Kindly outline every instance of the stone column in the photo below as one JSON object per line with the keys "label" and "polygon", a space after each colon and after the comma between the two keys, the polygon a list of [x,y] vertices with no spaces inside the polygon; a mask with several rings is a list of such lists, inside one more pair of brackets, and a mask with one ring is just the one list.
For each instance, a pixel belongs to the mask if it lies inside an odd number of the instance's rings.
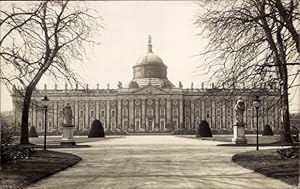
{"label": "stone column", "polygon": [[142,123],[140,125],[142,124],[144,128],[145,132],[146,130],[147,132],[148,128],[146,128],[146,120],[145,105],[145,99],[142,99],[142,111],[141,109],[142,113],[141,111],[141,117]]}
{"label": "stone column", "polygon": [[194,108],[195,104],[194,105],[195,102],[193,98],[191,100],[191,113],[190,111],[191,115],[191,120],[190,124],[191,122],[190,127],[191,130],[195,130],[195,123],[194,125],[195,119],[195,115],[194,117],[195,111],[195,106]]}
{"label": "stone column", "polygon": [[[153,130],[156,131],[161,130],[159,122],[159,112],[158,114],[159,110],[158,111],[159,106],[158,105],[159,103],[157,98],[153,99],[155,100],[155,116],[154,114],[155,118],[154,126]],[[158,126],[158,128],[155,127]]]}
{"label": "stone column", "polygon": [[[33,116],[32,125],[34,125],[37,130],[36,119],[37,118],[36,111],[37,107],[34,106],[32,109]],[[54,114],[55,116],[55,111]],[[54,102],[55,102],[55,101],[54,100]]]}
{"label": "stone column", "polygon": [[205,100],[201,100],[201,120],[206,120],[206,113],[205,104],[206,100],[204,99]]}
{"label": "stone column", "polygon": [[96,100],[96,113],[95,111],[96,117],[95,115],[96,119],[100,120],[100,116],[99,113],[100,115],[99,111],[100,105],[99,104],[99,100]]}
{"label": "stone column", "polygon": [[110,116],[110,100],[107,100],[106,103],[106,123],[107,129],[108,127],[111,131],[112,127],[111,129]]}
{"label": "stone column", "polygon": [[236,119],[236,115],[234,107],[236,103],[235,97],[234,100],[233,99],[231,108],[232,116],[232,121],[231,119],[232,124],[235,124]]}
{"label": "stone column", "polygon": [[[167,107],[166,112],[167,120],[165,125],[167,125],[165,126],[169,125],[169,127],[173,124],[171,120],[172,120],[171,113],[172,112],[171,107],[171,100],[172,99],[168,98],[166,104],[167,102]],[[168,128],[169,130],[172,128]]]}
{"label": "stone column", "polygon": [[222,125],[226,126],[226,130],[227,130],[231,129],[228,127],[231,127],[231,125],[227,126],[226,119],[227,118],[226,105],[225,104],[226,102],[223,98],[222,101],[222,116],[221,114],[222,118]]}
{"label": "stone column", "polygon": [[218,129],[215,123],[216,123],[216,107],[215,102],[216,104],[215,99],[214,97],[211,101],[211,127],[215,129],[215,130],[219,130]]}
{"label": "stone column", "polygon": [[129,100],[129,123],[128,127],[131,129],[132,129],[131,126],[134,125],[134,121],[133,123],[134,119],[134,113],[133,104],[134,102],[132,101],[134,101],[131,97]]}
{"label": "stone column", "polygon": [[[56,129],[56,131],[58,131],[60,126],[58,125],[58,121],[57,117],[58,113],[58,110],[57,105],[58,107],[57,102],[58,102],[56,99],[53,103],[54,117],[54,122]],[[34,119],[36,120],[36,110],[34,111],[35,113],[34,115],[35,117]]]}
{"label": "stone column", "polygon": [[122,112],[121,109],[122,109],[121,104],[121,99],[117,99],[117,121],[116,125],[117,123],[117,128],[123,129],[121,117]]}
{"label": "stone column", "polygon": [[89,128],[89,101],[85,101],[85,127],[83,128]]}
{"label": "stone column", "polygon": [[74,121],[75,129],[75,130],[79,130],[79,117],[78,119],[79,113],[79,106],[78,108],[79,104],[78,106],[79,100],[74,100],[74,104],[75,108],[74,106],[75,112],[74,110],[75,117],[74,115],[75,119],[75,123]]}
{"label": "stone column", "polygon": [[178,128],[182,129],[183,125],[183,99],[181,99],[183,98],[179,99],[179,121]]}

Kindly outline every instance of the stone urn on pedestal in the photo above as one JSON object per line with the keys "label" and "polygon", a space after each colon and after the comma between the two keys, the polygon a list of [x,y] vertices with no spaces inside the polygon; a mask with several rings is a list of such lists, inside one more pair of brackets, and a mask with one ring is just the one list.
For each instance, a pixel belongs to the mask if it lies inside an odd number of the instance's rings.
{"label": "stone urn on pedestal", "polygon": [[76,143],[74,139],[74,130],[75,126],[72,123],[72,110],[68,102],[67,104],[63,109],[63,123],[62,127],[63,127],[62,139],[60,143],[62,145],[75,145]]}
{"label": "stone urn on pedestal", "polygon": [[237,144],[247,144],[247,139],[245,136],[245,123],[243,119],[243,115],[245,110],[245,105],[244,101],[240,98],[235,106],[236,120],[235,125],[233,125],[233,134],[232,143]]}

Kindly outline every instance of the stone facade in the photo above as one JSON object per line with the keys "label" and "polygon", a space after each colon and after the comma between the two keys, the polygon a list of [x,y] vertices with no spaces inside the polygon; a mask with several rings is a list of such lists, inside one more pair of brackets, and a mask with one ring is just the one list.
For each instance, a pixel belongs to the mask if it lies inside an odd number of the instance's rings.
{"label": "stone facade", "polygon": [[[229,89],[208,88],[194,89],[196,88],[184,89],[180,86],[176,88],[167,78],[167,68],[159,57],[152,52],[151,37],[148,44],[148,53],[140,58],[137,64],[133,66],[134,74],[132,82],[136,82],[136,85],[130,85],[124,88],[120,85],[117,89],[99,89],[98,84],[96,89],[78,89],[77,87],[74,89],[47,89],[45,85],[44,90],[35,90],[32,99],[32,104],[39,104],[40,100],[46,95],[51,101],[48,110],[48,132],[61,132],[63,119],[62,108],[69,102],[73,113],[73,123],[77,132],[83,132],[88,130],[91,124],[95,119],[99,119],[102,123],[105,130],[115,131],[138,132],[163,132],[186,131],[194,131],[201,120],[206,120],[213,131],[217,131],[221,133],[232,132],[235,117],[234,106],[239,97],[242,97],[245,102],[246,106],[244,117],[246,124],[246,132],[254,131],[256,127],[256,114],[255,109],[252,104],[255,94],[259,93],[263,102],[259,118],[259,127],[261,131],[264,125],[269,124],[275,132],[279,129],[280,121],[279,106],[277,105],[270,108],[276,99],[279,99],[278,90],[270,90],[263,88],[229,90]],[[44,111],[33,106],[30,112],[29,119],[29,126],[34,125],[39,133],[44,130]],[[14,110],[16,123],[21,123],[20,98],[13,94]],[[156,72],[156,70],[161,70],[156,74],[150,74]],[[239,95],[234,97],[233,92]]]}

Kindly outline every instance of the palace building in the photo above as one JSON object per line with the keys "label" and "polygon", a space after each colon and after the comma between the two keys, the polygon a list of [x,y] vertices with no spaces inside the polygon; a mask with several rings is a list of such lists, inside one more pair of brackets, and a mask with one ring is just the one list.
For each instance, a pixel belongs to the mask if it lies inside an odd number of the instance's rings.
{"label": "palace building", "polygon": [[[44,89],[39,90],[35,90],[32,99],[32,103],[39,103],[42,98],[46,95],[50,100],[50,104],[48,108],[47,128],[49,132],[60,132],[62,128],[63,117],[62,112],[63,107],[67,104],[71,106],[73,114],[73,122],[77,132],[86,132],[89,128],[92,122],[96,119],[101,121],[106,131],[123,131],[131,133],[138,132],[165,132],[192,131],[196,129],[201,120],[206,120],[213,131],[221,133],[232,132],[232,128],[235,123],[235,115],[234,106],[240,96],[245,101],[246,107],[244,115],[244,120],[246,124],[246,132],[255,131],[256,125],[256,112],[252,102],[255,97],[255,91],[260,91],[260,94],[265,94],[259,98],[263,101],[259,117],[259,127],[261,131],[264,125],[269,124],[275,132],[279,130],[281,119],[279,105],[273,106],[274,99],[279,99],[279,91],[265,88],[256,88],[249,89],[245,88],[235,89],[238,93],[239,97],[232,95],[232,90],[213,87],[205,88],[203,83],[201,89],[193,88],[183,88],[181,81],[178,87],[173,84],[167,77],[167,66],[159,56],[152,51],[152,46],[151,37],[148,38],[147,52],[139,58],[137,62],[133,67],[133,78],[129,83],[128,87],[123,87],[120,81],[117,89],[110,89],[109,86],[105,89],[100,89],[98,84],[96,89],[89,89],[88,86],[84,89],[79,89],[77,85],[74,89],[68,89],[66,84],[65,89],[57,89],[56,84],[54,89],[47,89],[46,84]],[[29,116],[29,126],[35,126],[38,132],[44,131],[44,110],[32,107]],[[21,122],[21,111],[18,105],[21,100],[17,95],[13,94],[13,98],[15,118],[17,124]]]}

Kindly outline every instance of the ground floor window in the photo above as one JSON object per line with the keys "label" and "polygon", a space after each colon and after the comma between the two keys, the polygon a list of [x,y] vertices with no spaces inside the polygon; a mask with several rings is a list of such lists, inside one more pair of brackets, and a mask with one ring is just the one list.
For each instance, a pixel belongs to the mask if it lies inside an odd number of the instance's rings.
{"label": "ground floor window", "polygon": [[163,131],[165,126],[165,121],[163,120],[161,120],[160,127]]}

